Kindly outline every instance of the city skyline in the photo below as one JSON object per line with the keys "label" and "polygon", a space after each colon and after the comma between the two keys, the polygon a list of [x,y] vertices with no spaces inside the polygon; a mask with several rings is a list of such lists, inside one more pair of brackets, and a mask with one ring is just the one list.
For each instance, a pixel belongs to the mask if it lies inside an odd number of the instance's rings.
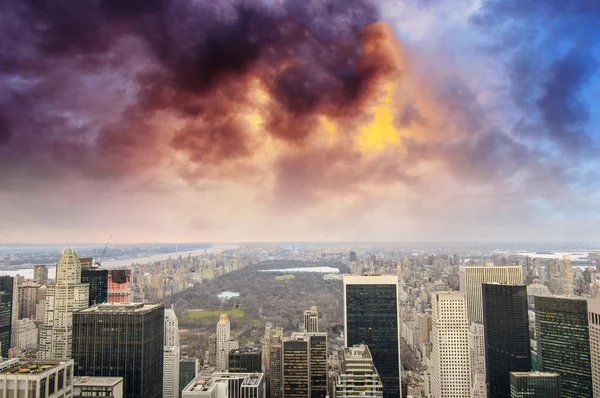
{"label": "city skyline", "polygon": [[266,241],[333,241],[514,240],[589,241],[596,238],[594,227],[600,219],[599,148],[600,139],[599,96],[600,7],[589,0],[560,1],[466,0],[460,2],[336,0],[303,2],[225,1],[191,0],[135,2],[101,1],[93,5],[66,2],[46,10],[45,3],[8,0],[0,8],[11,20],[0,27],[2,38],[0,81],[0,242],[104,242],[113,234],[113,242]]}

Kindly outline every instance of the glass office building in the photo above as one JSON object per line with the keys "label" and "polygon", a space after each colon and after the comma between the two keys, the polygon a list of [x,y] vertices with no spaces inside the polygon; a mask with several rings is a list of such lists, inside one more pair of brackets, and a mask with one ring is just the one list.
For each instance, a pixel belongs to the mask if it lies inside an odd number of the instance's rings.
{"label": "glass office building", "polygon": [[535,296],[536,333],[538,356],[538,366],[540,371],[558,373],[561,379],[562,398],[569,398],[592,397],[592,383],[587,303],[585,299],[573,297]]}
{"label": "glass office building", "polygon": [[510,372],[528,372],[531,368],[531,353],[529,329],[527,290],[525,285],[510,285],[495,283],[488,284],[484,283],[482,287],[482,295],[484,330],[487,391],[487,398],[506,398],[510,391]]}
{"label": "glass office building", "polygon": [[81,279],[81,283],[85,283],[89,284],[89,306],[97,305],[108,302],[108,270],[104,269],[89,267],[82,267]]}
{"label": "glass office building", "polygon": [[534,372],[510,372],[510,398],[561,398],[561,387],[560,376],[556,373]]}
{"label": "glass office building", "polygon": [[164,333],[164,308],[162,304],[126,303],[108,303],[73,312],[73,358],[75,362],[75,376],[124,377],[124,396],[130,398],[161,398],[163,393],[163,355]]}
{"label": "glass office building", "polygon": [[387,275],[359,276],[348,275],[344,277],[344,300],[345,344],[348,348],[359,343],[367,345],[371,353],[373,361],[383,384],[383,398],[397,398],[401,396],[400,385],[400,366],[397,285],[397,276]]}

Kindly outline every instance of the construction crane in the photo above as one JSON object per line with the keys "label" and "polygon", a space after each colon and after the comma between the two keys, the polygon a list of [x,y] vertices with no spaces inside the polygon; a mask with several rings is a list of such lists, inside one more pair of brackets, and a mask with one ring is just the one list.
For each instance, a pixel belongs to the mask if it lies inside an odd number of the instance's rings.
{"label": "construction crane", "polygon": [[99,267],[100,267],[106,252],[108,248],[108,245],[112,237],[112,235],[110,235],[108,241],[107,241],[103,250],[100,256],[100,259],[95,262],[95,265]]}

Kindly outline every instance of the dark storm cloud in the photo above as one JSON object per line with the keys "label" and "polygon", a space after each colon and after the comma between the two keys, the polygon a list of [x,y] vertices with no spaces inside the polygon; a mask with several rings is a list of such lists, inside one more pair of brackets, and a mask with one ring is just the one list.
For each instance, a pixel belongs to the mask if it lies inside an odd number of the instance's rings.
{"label": "dark storm cloud", "polygon": [[[277,1],[270,5],[262,1],[122,0],[101,0],[78,2],[63,0],[7,0],[0,5],[0,92],[0,141],[3,153],[4,171],[26,165],[60,173],[74,165],[89,177],[103,178],[131,173],[150,165],[166,147],[189,152],[191,161],[214,164],[228,158],[248,155],[243,126],[226,119],[238,107],[247,74],[258,70],[276,102],[267,118],[268,130],[279,139],[298,143],[311,133],[312,114],[316,108],[336,108],[354,103],[369,76],[356,66],[360,55],[360,32],[364,25],[376,20],[376,11],[368,1]],[[171,142],[163,142],[151,121],[156,111],[174,111],[186,122]],[[193,122],[198,118],[205,120],[201,126]]]}

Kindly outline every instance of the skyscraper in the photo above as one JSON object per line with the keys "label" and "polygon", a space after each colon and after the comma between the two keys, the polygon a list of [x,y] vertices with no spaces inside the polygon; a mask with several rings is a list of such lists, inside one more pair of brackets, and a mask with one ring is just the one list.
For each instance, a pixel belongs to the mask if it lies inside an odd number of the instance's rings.
{"label": "skyscraper", "polygon": [[39,356],[43,359],[66,359],[71,358],[72,346],[73,315],[74,311],[88,307],[89,301],[89,284],[81,284],[81,267],[75,249],[68,247],[63,250],[60,259],[56,267],[56,277],[55,284],[47,286],[45,313],[45,323],[40,329],[40,349]]}
{"label": "skyscraper", "polygon": [[185,358],[180,360],[179,371],[179,393],[193,380],[194,380],[199,370],[199,366],[198,359],[194,358]]}
{"label": "skyscraper", "polygon": [[571,297],[535,296],[535,324],[537,340],[538,362],[540,371],[559,373],[561,380],[563,398],[571,398],[588,397],[592,395],[592,382],[587,304],[585,299]]}
{"label": "skyscraper", "polygon": [[217,325],[216,342],[216,368],[218,372],[227,371],[228,365],[228,354],[233,349],[238,348],[238,342],[230,339],[230,322],[226,313],[220,314],[220,319]]}
{"label": "skyscraper", "polygon": [[229,356],[228,363],[228,371],[236,373],[258,373],[262,372],[261,355],[261,350],[256,347],[247,347],[245,348],[240,348],[231,350],[228,355]]}
{"label": "skyscraper", "polygon": [[282,358],[283,354],[282,349],[282,337],[275,335],[271,337],[269,361],[270,362],[269,369],[270,373],[269,386],[269,394],[270,398],[283,398],[283,383],[282,379],[283,375],[282,364]]}
{"label": "skyscraper", "polygon": [[31,281],[27,281],[18,287],[18,291],[19,299],[18,301],[19,305],[18,318],[21,319],[27,318],[28,319],[36,319],[36,307],[38,303],[42,298],[40,292],[40,285]]}
{"label": "skyscraper", "polygon": [[510,395],[510,372],[528,372],[531,368],[531,354],[528,313],[527,290],[525,285],[517,285],[489,284],[482,284],[483,315],[484,321],[485,347],[486,379],[488,388],[487,398],[504,398]]}
{"label": "skyscraper", "polygon": [[318,312],[316,306],[313,306],[309,310],[304,311],[304,331],[311,333],[318,333]]}
{"label": "skyscraper", "polygon": [[485,381],[485,351],[484,328],[483,324],[473,323],[469,326],[469,350],[471,361],[471,370],[472,374],[471,379],[474,386],[476,383],[476,376],[480,380]]}
{"label": "skyscraper", "polygon": [[178,319],[172,307],[164,310],[164,330],[163,375],[163,398],[177,398],[179,393],[179,371],[180,355],[179,336]]}
{"label": "skyscraper", "polygon": [[47,283],[48,281],[48,269],[46,265],[42,264],[43,265],[34,265],[34,271],[33,278],[34,282],[39,283],[37,284],[43,285]]}
{"label": "skyscraper", "polygon": [[14,289],[14,278],[9,276],[0,276],[0,341],[1,355],[4,359],[8,357],[8,351],[11,347],[11,328],[13,316],[13,297]]}
{"label": "skyscraper", "polygon": [[588,302],[588,312],[589,334],[591,365],[594,398],[600,398],[600,296],[598,296]]}
{"label": "skyscraper", "polygon": [[274,327],[271,322],[266,322],[265,328],[265,332],[263,337],[262,350],[262,364],[267,380],[267,384],[269,383],[268,376],[269,378],[270,364],[270,347],[272,339],[271,338],[275,336],[280,336],[278,337],[283,338],[283,329],[280,327]]}
{"label": "skyscraper", "polygon": [[327,340],[326,333],[298,333],[294,332],[290,338],[282,340],[282,380],[283,398],[326,398],[328,391],[327,350]]}
{"label": "skyscraper", "polygon": [[398,312],[398,280],[396,276],[385,275],[379,276],[366,276],[344,275],[344,326],[345,346],[349,347],[356,344],[367,344],[373,358],[373,362],[379,374],[384,387],[384,397],[396,398],[401,396],[400,385],[400,362]]}
{"label": "skyscraper", "polygon": [[164,346],[180,346],[179,337],[179,332],[178,319],[174,310],[173,306],[164,310],[165,316],[164,334],[165,340]]}
{"label": "skyscraper", "polygon": [[569,255],[564,255],[562,262],[562,274],[563,282],[562,280],[563,294],[571,297],[574,293],[573,282],[573,270]]}
{"label": "skyscraper", "polygon": [[179,377],[180,355],[180,346],[164,346],[163,353],[163,389],[162,398],[177,398],[179,395]]}
{"label": "skyscraper", "polygon": [[523,283],[522,266],[461,266],[459,269],[459,283],[460,291],[465,293],[468,307],[468,318],[470,323],[478,323],[483,324],[482,300],[482,283],[492,283],[494,282],[508,284],[519,285]]}
{"label": "skyscraper", "polygon": [[108,276],[108,302],[131,302],[131,291],[130,286],[131,270],[127,269],[110,269]]}
{"label": "skyscraper", "polygon": [[374,397],[383,397],[383,385],[377,372],[374,366],[372,357],[367,345],[355,345],[351,347],[346,347],[342,350],[339,368],[339,373],[337,376],[335,386],[335,398]]}
{"label": "skyscraper", "polygon": [[459,292],[434,292],[431,299],[432,311],[432,325],[431,338],[432,342],[431,365],[433,398],[470,398],[471,378],[471,369],[468,336],[469,328],[465,295]]}
{"label": "skyscraper", "polygon": [[82,267],[81,278],[82,283],[86,283],[89,284],[89,306],[97,305],[108,302],[108,270],[95,267]]}
{"label": "skyscraper", "polygon": [[535,372],[510,372],[510,398],[562,398],[560,377],[557,373]]}
{"label": "skyscraper", "polygon": [[75,362],[75,374],[81,376],[118,376],[124,379],[124,396],[130,398],[161,398],[163,393],[163,355],[164,333],[164,307],[159,304],[131,303],[107,303],[78,311],[73,314],[73,358]]}

